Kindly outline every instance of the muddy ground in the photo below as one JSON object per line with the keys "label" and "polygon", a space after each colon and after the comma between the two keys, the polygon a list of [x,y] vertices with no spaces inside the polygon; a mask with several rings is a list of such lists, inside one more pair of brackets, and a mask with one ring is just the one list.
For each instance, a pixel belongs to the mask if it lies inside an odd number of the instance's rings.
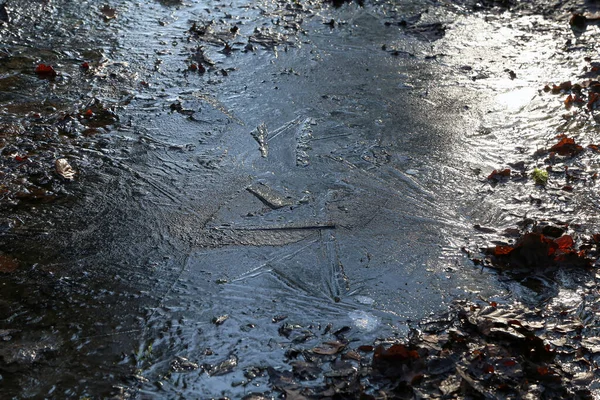
{"label": "muddy ground", "polygon": [[231,1],[117,1],[108,3],[22,0],[0,5],[0,130],[2,169],[0,176],[0,279],[0,378],[6,398],[399,398],[592,398],[598,397],[598,225],[597,30],[593,2],[413,2]]}

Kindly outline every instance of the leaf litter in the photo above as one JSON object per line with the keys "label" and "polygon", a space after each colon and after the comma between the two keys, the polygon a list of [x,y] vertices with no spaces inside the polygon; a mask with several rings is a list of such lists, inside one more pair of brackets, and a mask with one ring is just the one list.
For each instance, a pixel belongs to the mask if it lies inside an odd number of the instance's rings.
{"label": "leaf litter", "polygon": [[[323,341],[321,345],[310,348],[300,342],[290,342],[286,355],[290,369],[277,369],[269,367],[267,371],[273,390],[259,395],[272,396],[276,393],[310,399],[336,398],[351,399],[420,398],[424,399],[455,398],[539,398],[591,398],[590,384],[597,380],[597,364],[600,359],[600,342],[591,334],[597,334],[599,328],[592,320],[583,325],[571,312],[558,313],[551,304],[538,307],[527,307],[519,303],[499,303],[481,300],[476,302],[468,301],[455,301],[439,326],[435,320],[413,326],[410,337],[402,340],[396,338],[382,339],[372,345],[361,345],[344,337]],[[283,324],[280,334],[288,333],[289,324]],[[582,333],[590,335],[587,339],[581,340]],[[327,335],[333,339],[336,335],[330,331]],[[297,327],[301,331],[311,328]]]}
{"label": "leaf litter", "polygon": [[[357,345],[349,340],[338,330],[326,341],[316,347],[299,348],[304,343],[318,334],[309,328],[287,323],[280,328],[280,334],[291,339],[288,355],[291,371],[267,370],[274,389],[290,398],[403,398],[476,397],[515,398],[540,397],[589,398],[589,385],[596,373],[600,346],[591,319],[563,310],[557,313],[557,308],[550,305],[529,309],[520,304],[477,303],[457,302],[452,309],[442,331],[431,330],[425,325],[415,327],[414,334],[407,340],[382,340],[378,343]],[[512,272],[523,270],[528,274],[574,267],[586,269],[597,262],[598,241],[597,236],[577,237],[574,233],[562,236],[536,232],[522,232],[515,244],[499,245],[494,247],[486,264],[492,268]],[[550,163],[555,161],[553,153],[563,157],[575,157],[587,151],[566,135],[545,152]],[[247,40],[271,48],[288,40],[283,34],[266,30],[257,30]],[[570,93],[564,105],[594,110],[597,106],[597,97],[593,93],[586,96]],[[202,367],[211,375],[227,374],[238,366],[237,356],[232,355],[219,363]],[[198,27],[190,31],[208,42],[213,41],[227,46],[231,36],[226,32],[214,34],[201,33]],[[66,125],[76,119],[89,127],[99,112],[86,107],[78,116],[66,115]],[[170,365],[175,372],[194,371],[200,366],[180,356]],[[65,179],[72,180],[75,172],[65,159],[56,160],[56,172]],[[510,168],[492,172],[490,181],[507,181],[513,177]],[[192,54],[198,66],[204,64],[210,67],[214,64],[203,52]],[[52,66],[46,66],[37,73],[41,77],[53,77],[57,75]],[[264,125],[264,140],[256,139],[263,157],[267,156],[266,138],[268,134]],[[108,20],[116,16],[115,9],[105,6],[100,10]],[[561,84],[551,89],[552,93],[573,90],[574,85]],[[326,382],[315,386],[302,383],[324,375]],[[444,35],[444,28],[438,24],[426,29],[433,31],[436,37]],[[12,160],[20,163],[29,162],[27,155],[15,155]],[[590,301],[583,311],[597,310],[597,302]],[[224,323],[228,316],[221,316],[212,321],[218,325]],[[8,259],[1,263],[11,269],[15,264]],[[252,394],[250,398],[268,398],[260,394]],[[588,291],[597,294],[595,286]],[[591,143],[587,148],[596,151]],[[112,123],[110,119],[100,127]],[[57,124],[65,122],[58,117]]]}

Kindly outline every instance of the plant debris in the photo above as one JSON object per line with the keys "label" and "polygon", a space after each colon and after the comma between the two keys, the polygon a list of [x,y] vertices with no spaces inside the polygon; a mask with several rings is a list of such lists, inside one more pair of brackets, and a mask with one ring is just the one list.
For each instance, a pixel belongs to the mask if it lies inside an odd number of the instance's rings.
{"label": "plant debris", "polygon": [[104,19],[108,21],[109,20],[116,18],[117,14],[116,9],[110,6],[105,4],[100,9],[101,14],[103,15]]}
{"label": "plant debris", "polygon": [[[270,382],[275,391],[296,398],[312,399],[333,398],[348,399],[413,398],[433,399],[442,398],[537,398],[543,392],[545,398],[591,398],[590,384],[598,381],[595,364],[600,356],[600,342],[592,339],[580,343],[578,336],[582,330],[597,330],[591,319],[579,325],[573,315],[558,312],[550,306],[540,309],[528,309],[519,304],[499,304],[495,302],[473,302],[457,301],[451,308],[443,329],[432,328],[436,324],[421,324],[406,341],[382,341],[375,346],[365,345],[354,346],[343,342],[328,342],[307,352],[296,347],[288,353],[291,370],[268,369]],[[328,378],[317,385],[317,377],[323,374]],[[370,357],[361,357],[359,352],[373,353]]]}
{"label": "plant debris", "polygon": [[19,264],[18,260],[14,258],[4,254],[0,254],[0,273],[9,273],[13,272],[18,269],[19,265]]}
{"label": "plant debris", "polygon": [[502,269],[543,270],[554,267],[589,267],[595,262],[596,258],[595,251],[590,258],[585,246],[583,249],[576,249],[574,239],[568,234],[556,239],[549,238],[540,233],[531,232],[525,234],[519,239],[515,245],[498,245],[488,250],[488,253],[491,257],[491,266]]}
{"label": "plant debris", "polygon": [[61,176],[66,179],[70,180],[74,180],[75,172],[71,166],[66,159],[62,158],[61,159],[57,159],[55,163],[56,172]]}
{"label": "plant debris", "polygon": [[229,315],[220,315],[222,316],[214,317],[212,320],[213,323],[218,326],[223,324],[225,321],[229,319]]}
{"label": "plant debris", "polygon": [[259,145],[259,149],[263,158],[266,158],[268,155],[268,145],[269,133],[266,125],[263,121],[256,129],[251,132],[252,137],[254,138]]}
{"label": "plant debris", "polygon": [[562,156],[567,156],[571,157],[578,154],[583,151],[583,147],[575,143],[575,140],[564,135],[559,136],[560,141],[549,149],[550,152],[554,152]]}
{"label": "plant debris", "polygon": [[541,169],[535,168],[532,174],[532,177],[534,181],[537,185],[540,185],[545,186],[548,182],[549,174],[548,176],[548,171]]}
{"label": "plant debris", "polygon": [[505,180],[505,178],[509,178],[511,174],[511,170],[507,168],[506,169],[500,170],[493,170],[493,172],[489,175],[487,179],[491,181],[499,182]]}
{"label": "plant debris", "polygon": [[38,76],[39,77],[43,79],[49,79],[53,78],[57,76],[57,73],[54,68],[50,65],[45,64],[41,63],[43,64],[38,64],[36,68],[35,67],[35,72]]}

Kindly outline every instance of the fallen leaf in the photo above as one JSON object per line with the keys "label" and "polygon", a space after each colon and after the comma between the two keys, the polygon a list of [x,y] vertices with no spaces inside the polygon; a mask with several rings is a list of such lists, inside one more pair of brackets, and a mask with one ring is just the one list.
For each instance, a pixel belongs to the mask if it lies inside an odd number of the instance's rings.
{"label": "fallen leaf", "polygon": [[373,357],[373,362],[382,361],[391,361],[406,362],[420,358],[419,353],[415,350],[409,350],[405,345],[401,344],[393,344],[390,348],[386,349],[380,345],[375,349],[375,353]]}
{"label": "fallen leaf", "polygon": [[574,101],[574,99],[572,95],[570,93],[564,101],[564,103],[567,108],[571,106]]}
{"label": "fallen leaf", "polygon": [[589,144],[587,147],[594,151],[598,153],[600,153],[600,147],[597,145],[593,144]]}
{"label": "fallen leaf", "polygon": [[337,342],[328,342],[324,343],[324,346],[318,347],[313,348],[312,351],[313,353],[323,355],[332,355],[337,353],[344,348],[345,348],[346,345],[340,342],[335,341]]}
{"label": "fallen leaf", "polygon": [[507,255],[514,250],[514,248],[510,246],[503,246],[499,245],[495,247],[494,251],[494,255],[497,256]]}
{"label": "fallen leaf", "polygon": [[549,374],[550,372],[550,370],[545,366],[541,366],[537,368],[537,372],[541,375],[543,376]]}
{"label": "fallen leaf", "polygon": [[550,89],[553,94],[557,94],[561,92],[562,91],[567,91],[571,90],[572,86],[572,85],[571,81],[565,81],[567,82],[563,82],[559,85],[553,85],[551,89]]}
{"label": "fallen leaf", "polygon": [[572,250],[573,246],[574,246],[574,242],[571,236],[569,235],[565,235],[555,240],[555,243],[558,244],[558,248],[561,250]]}
{"label": "fallen leaf", "polygon": [[583,147],[575,143],[575,139],[563,136],[559,142],[550,148],[550,152],[555,152],[562,156],[573,156],[583,151]]}
{"label": "fallen leaf", "polygon": [[346,353],[342,355],[342,359],[349,359],[357,361],[361,361],[362,358],[360,354],[357,352],[353,350],[351,350]]}
{"label": "fallen leaf", "polygon": [[549,176],[547,171],[541,169],[535,168],[532,174],[532,178],[534,179],[535,184],[544,186],[547,184]]}
{"label": "fallen leaf", "polygon": [[231,355],[230,357],[213,366],[205,372],[207,372],[209,376],[219,376],[227,374],[231,372],[238,364],[238,359],[236,355]]}
{"label": "fallen leaf", "polygon": [[15,271],[19,266],[19,261],[9,256],[2,254],[0,254],[0,272],[3,273],[10,273]]}
{"label": "fallen leaf", "polygon": [[51,65],[47,65],[42,63],[38,65],[35,69],[35,73],[41,78],[52,78],[58,75],[57,74],[57,73]]}
{"label": "fallen leaf", "polygon": [[56,172],[60,175],[66,179],[73,180],[74,178],[75,172],[71,166],[66,159],[62,158],[61,159],[57,159],[55,163]]}
{"label": "fallen leaf", "polygon": [[511,170],[507,168],[503,170],[493,170],[493,172],[489,175],[487,179],[490,180],[499,181],[506,177],[510,177],[511,171]]}
{"label": "fallen leaf", "polygon": [[592,353],[596,354],[600,353],[600,338],[596,337],[591,337],[587,338],[584,338],[581,343],[582,347],[583,347]]}
{"label": "fallen leaf", "polygon": [[591,93],[587,104],[588,109],[592,109],[597,101],[600,99],[600,95],[597,93]]}
{"label": "fallen leaf", "polygon": [[213,323],[218,326],[223,324],[228,318],[229,320],[229,315],[226,314],[218,317],[214,317],[212,320]]}
{"label": "fallen leaf", "polygon": [[104,5],[100,10],[106,20],[108,20],[116,18],[116,9],[111,7],[108,5]]}

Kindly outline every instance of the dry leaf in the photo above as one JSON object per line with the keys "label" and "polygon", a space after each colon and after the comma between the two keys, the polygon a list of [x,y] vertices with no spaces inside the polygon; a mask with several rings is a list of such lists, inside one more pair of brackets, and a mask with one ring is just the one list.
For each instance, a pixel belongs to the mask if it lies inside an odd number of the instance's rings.
{"label": "dry leaf", "polygon": [[321,347],[316,347],[312,349],[312,352],[316,354],[325,355],[332,355],[337,353],[344,348],[345,348],[346,345],[342,343],[338,342],[327,342]]}
{"label": "dry leaf", "polygon": [[66,179],[73,180],[74,178],[75,172],[66,159],[60,158],[62,159],[57,159],[55,163],[56,171],[57,173]]}
{"label": "dry leaf", "polygon": [[106,20],[108,20],[116,18],[116,9],[111,7],[108,5],[104,5],[100,10]]}
{"label": "dry leaf", "polygon": [[19,262],[15,259],[11,257],[6,255],[0,254],[0,272],[5,273],[10,273],[15,271],[19,266]]}

